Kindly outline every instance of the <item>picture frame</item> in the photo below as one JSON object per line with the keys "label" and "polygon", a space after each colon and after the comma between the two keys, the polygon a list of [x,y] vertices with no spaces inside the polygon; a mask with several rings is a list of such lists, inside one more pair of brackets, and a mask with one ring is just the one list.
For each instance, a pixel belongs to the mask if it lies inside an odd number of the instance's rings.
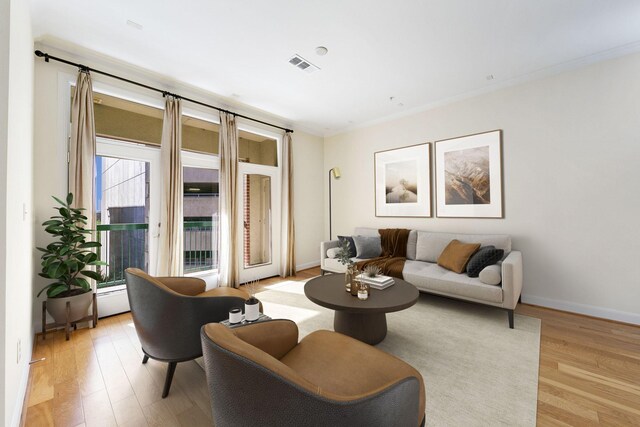
{"label": "picture frame", "polygon": [[479,133],[443,140],[435,141],[436,200],[436,216],[444,218],[503,218],[502,129]]}
{"label": "picture frame", "polygon": [[375,217],[432,217],[431,162],[431,143],[424,143],[415,145],[387,150],[374,153],[375,189]]}

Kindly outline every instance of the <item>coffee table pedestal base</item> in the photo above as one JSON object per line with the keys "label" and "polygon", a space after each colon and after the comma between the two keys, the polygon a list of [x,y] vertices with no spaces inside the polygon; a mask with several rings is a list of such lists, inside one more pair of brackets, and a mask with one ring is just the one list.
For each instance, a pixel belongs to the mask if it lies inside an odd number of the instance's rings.
{"label": "coffee table pedestal base", "polygon": [[374,345],[382,341],[385,337],[387,333],[387,325],[385,313],[376,313],[370,314],[354,313],[343,311],[336,311],[334,318],[334,330],[345,335],[352,337],[368,344]]}

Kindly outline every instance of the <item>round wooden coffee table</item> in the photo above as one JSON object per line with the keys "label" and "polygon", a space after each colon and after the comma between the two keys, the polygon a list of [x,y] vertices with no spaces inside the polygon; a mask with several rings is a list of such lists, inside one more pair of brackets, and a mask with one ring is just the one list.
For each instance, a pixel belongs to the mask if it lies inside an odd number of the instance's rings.
{"label": "round wooden coffee table", "polygon": [[369,344],[377,344],[385,338],[387,331],[386,313],[398,311],[411,307],[417,302],[419,295],[418,288],[401,279],[394,278],[395,284],[383,290],[371,289],[369,298],[363,301],[345,291],[344,274],[330,274],[311,279],[305,284],[304,291],[308,299],[321,306],[335,310],[334,321],[334,330]]}

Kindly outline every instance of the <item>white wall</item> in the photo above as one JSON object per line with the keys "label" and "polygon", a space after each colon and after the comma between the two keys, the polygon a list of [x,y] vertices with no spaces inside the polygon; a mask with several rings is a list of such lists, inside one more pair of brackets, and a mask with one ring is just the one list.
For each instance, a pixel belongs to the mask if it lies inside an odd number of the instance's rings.
{"label": "white wall", "polygon": [[[1,358],[4,374],[2,384],[4,395],[2,401],[4,426],[18,426],[28,378],[28,365],[31,355],[33,328],[31,320],[33,266],[32,262],[33,252],[32,184],[33,134],[33,44],[28,3],[18,0],[12,0],[7,9],[7,1],[3,2],[1,11],[3,32],[9,30],[9,50],[7,55],[5,45],[0,50],[4,69],[8,63],[8,81],[5,70],[0,71],[0,87],[8,83],[8,93],[0,93],[0,99],[7,108],[0,111],[7,125],[2,127],[2,151],[6,150],[5,155],[0,155],[0,168],[4,171],[0,179],[1,186],[0,195],[0,222],[5,236],[0,235],[0,271],[3,294],[1,300],[4,344]],[[17,349],[20,341],[21,352],[19,360]],[[3,33],[2,44],[6,40]]]}
{"label": "white wall", "polygon": [[5,365],[6,333],[6,289],[7,285],[6,264],[6,254],[7,244],[6,234],[7,192],[7,150],[8,144],[7,140],[8,134],[7,128],[8,124],[8,98],[9,76],[9,50],[10,8],[9,0],[0,0],[0,321],[2,325],[0,329],[0,420],[5,420]]}
{"label": "white wall", "polygon": [[[439,231],[456,231],[474,233],[507,233],[513,236],[513,247],[523,252],[525,270],[523,301],[536,304],[640,324],[640,229],[637,224],[640,217],[639,175],[640,163],[640,54],[633,54],[540,80],[504,89],[398,119],[331,137],[325,140],[325,170],[338,165],[342,171],[342,178],[334,183],[334,233],[350,234],[355,226],[402,227]],[[373,155],[377,151],[485,131],[504,129],[503,157],[504,169],[504,219],[376,218],[374,210],[374,184]]]}
{"label": "white wall", "polygon": [[320,258],[319,247],[319,242],[323,240],[323,228],[325,205],[323,199],[323,175],[324,142],[323,138],[311,135],[297,130],[292,136],[293,161],[294,169],[294,209],[296,240],[296,265],[299,270],[319,265]]}

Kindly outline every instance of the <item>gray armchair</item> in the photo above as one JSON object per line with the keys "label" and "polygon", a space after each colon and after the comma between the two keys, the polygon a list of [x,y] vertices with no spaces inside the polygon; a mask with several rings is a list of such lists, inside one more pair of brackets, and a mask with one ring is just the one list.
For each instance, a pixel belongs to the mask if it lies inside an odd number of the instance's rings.
{"label": "gray armchair", "polygon": [[125,271],[128,297],[134,324],[145,355],[142,363],[146,363],[149,358],[169,363],[162,398],[168,395],[177,363],[194,359],[203,355],[199,334],[201,326],[213,322],[219,322],[228,318],[229,310],[233,308],[244,309],[244,302],[250,297],[248,293],[234,288],[223,287],[205,291],[206,284],[202,279],[181,277],[153,277],[138,269],[130,268]]}
{"label": "gray armchair", "polygon": [[418,371],[400,359],[350,337],[331,331],[315,331],[298,342],[298,329],[295,323],[288,320],[271,320],[231,329],[219,323],[202,326],[201,334],[206,373],[211,399],[214,422],[217,427],[234,426],[360,426],[419,426],[425,424],[425,390],[422,377]]}

